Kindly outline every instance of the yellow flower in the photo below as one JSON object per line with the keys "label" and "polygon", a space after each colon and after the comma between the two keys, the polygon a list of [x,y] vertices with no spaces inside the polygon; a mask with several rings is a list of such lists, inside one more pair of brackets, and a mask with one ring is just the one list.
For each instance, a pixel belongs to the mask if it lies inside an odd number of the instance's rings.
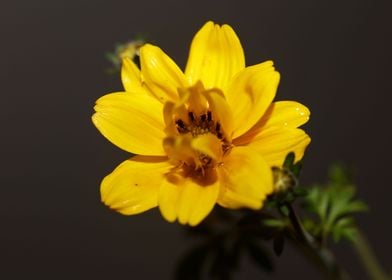
{"label": "yellow flower", "polygon": [[92,119],[94,124],[105,137],[120,148],[137,155],[122,163],[104,179],[101,185],[102,201],[111,208],[125,215],[137,214],[158,206],[165,219],[171,222],[178,220],[181,224],[198,225],[210,212],[216,203],[224,207],[234,209],[243,208],[260,209],[267,195],[273,191],[272,166],[280,166],[288,152],[295,151],[297,161],[301,159],[310,139],[304,131],[297,128],[309,120],[309,109],[294,101],[273,102],[280,78],[270,61],[246,67],[242,46],[235,32],[227,25],[220,26],[208,21],[195,36],[192,43],[185,73],[157,46],[147,44],[140,48],[141,71],[130,59],[124,59],[121,76],[125,92],[111,93],[98,99]]}

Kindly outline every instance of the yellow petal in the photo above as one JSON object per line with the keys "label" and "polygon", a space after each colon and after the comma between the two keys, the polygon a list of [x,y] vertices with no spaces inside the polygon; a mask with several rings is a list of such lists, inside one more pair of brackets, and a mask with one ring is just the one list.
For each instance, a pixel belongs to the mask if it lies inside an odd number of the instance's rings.
{"label": "yellow petal", "polygon": [[206,89],[216,87],[225,90],[229,82],[234,75],[245,67],[245,62],[243,50],[240,42],[237,36],[231,27],[227,25],[220,26],[210,21],[205,24],[195,36],[192,42],[185,73],[188,81],[191,85],[195,84],[198,80],[202,81]]}
{"label": "yellow petal", "polygon": [[233,128],[233,116],[234,116],[230,107],[226,101],[224,97],[222,92],[218,89],[212,89],[205,92],[204,91],[204,95],[208,101],[210,108],[212,112],[214,121],[220,123],[227,139],[227,140],[231,141],[232,134]]}
{"label": "yellow petal", "polygon": [[234,127],[233,138],[240,136],[246,132],[258,122],[267,110],[275,96],[278,85],[279,84],[280,76],[278,72],[276,72],[271,61],[268,61],[263,63],[249,67],[248,67],[235,76],[226,94],[226,99],[232,110],[234,118]]}
{"label": "yellow petal", "polygon": [[223,152],[222,151],[222,144],[220,140],[214,135],[210,133],[206,134],[197,136],[199,137],[194,138],[192,142],[191,143],[192,148],[216,160],[220,160],[222,157]]}
{"label": "yellow petal", "polygon": [[235,147],[225,159],[223,165],[218,169],[219,177],[221,184],[221,191],[217,202],[224,207],[234,209],[245,207],[256,209],[260,209],[266,196],[272,192],[273,186],[272,171],[260,154],[248,147]]}
{"label": "yellow petal", "polygon": [[277,127],[296,128],[306,123],[309,119],[310,113],[309,109],[305,106],[297,102],[293,101],[279,101],[271,104],[270,108],[268,109],[268,113],[263,117],[264,123],[263,128],[266,129],[272,127]]}
{"label": "yellow petal", "polygon": [[199,81],[194,85],[185,90],[180,91],[182,96],[184,96],[188,95],[189,97],[187,101],[188,105],[188,110],[192,112],[196,115],[200,115],[206,111],[208,103],[204,95],[205,90],[203,84]]}
{"label": "yellow petal", "polygon": [[264,116],[260,119],[256,125],[252,127],[249,131],[237,138],[232,141],[236,145],[246,145],[251,142],[253,138],[257,136],[262,130],[266,130],[272,128],[296,128],[306,123],[309,119],[310,113],[309,109],[305,106],[297,102],[293,101],[278,101],[271,104]]}
{"label": "yellow petal", "polygon": [[184,75],[173,60],[172,60],[158,47],[148,44],[147,44],[140,48],[140,57],[142,73],[142,79],[148,89],[162,102],[178,100],[178,88],[185,88],[187,85]]}
{"label": "yellow petal", "polygon": [[170,136],[163,140],[163,146],[166,153],[174,165],[179,165],[182,163],[190,164],[194,162],[198,157],[196,152],[191,146],[192,139],[193,139],[191,135],[185,134],[186,135]]}
{"label": "yellow petal", "polygon": [[125,58],[122,60],[121,77],[124,89],[128,92],[132,91],[134,86],[141,86],[141,82],[140,71],[139,69],[132,60],[128,58]]}
{"label": "yellow petal", "polygon": [[189,179],[183,178],[178,182],[174,183],[166,181],[162,184],[159,196],[159,207],[162,214],[165,219],[173,223],[177,219],[182,224],[187,224],[194,226],[200,223],[212,210],[216,202],[219,191],[219,185],[218,181],[208,186],[202,186]]}
{"label": "yellow petal", "polygon": [[270,129],[262,132],[256,136],[248,146],[258,151],[264,157],[267,162],[269,166],[281,166],[286,156],[290,152],[294,152],[296,161],[300,160],[303,156],[304,152],[306,148],[310,142],[310,138],[304,131],[300,129],[290,128],[281,128],[279,129]]}
{"label": "yellow petal", "polygon": [[119,165],[113,172],[104,178],[101,185],[101,198],[104,203],[111,208],[125,215],[131,215],[143,212],[157,206],[159,189],[164,178],[164,174],[172,167],[167,161],[166,157],[160,157],[135,156]]}
{"label": "yellow petal", "polygon": [[162,141],[165,136],[164,132],[163,109],[163,105],[154,98],[142,93],[127,94],[123,93],[112,93],[104,96],[98,99],[94,108],[96,112],[92,118],[94,124],[105,137],[114,144],[123,149],[134,154],[149,155],[165,155],[162,145]]}

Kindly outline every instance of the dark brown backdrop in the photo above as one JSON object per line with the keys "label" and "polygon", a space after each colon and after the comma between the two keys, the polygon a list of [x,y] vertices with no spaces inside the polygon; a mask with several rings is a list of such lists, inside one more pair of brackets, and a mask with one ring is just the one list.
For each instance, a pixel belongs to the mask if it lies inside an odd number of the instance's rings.
{"label": "dark brown backdrop", "polygon": [[[390,159],[391,155],[391,99],[392,25],[390,1],[317,1],[311,0],[261,1],[127,1],[3,0],[0,9],[0,62],[1,120],[0,257],[0,279],[171,279],[174,262],[188,245],[179,225],[166,223],[156,211],[130,218],[121,216],[108,210],[99,201],[99,181],[128,155],[103,139],[90,122],[94,101],[102,94],[121,89],[119,78],[105,74],[104,69],[109,65],[103,56],[115,43],[127,40],[137,33],[147,34],[181,65],[185,64],[189,44],[193,35],[204,22],[209,19],[233,25],[243,43],[249,65],[271,58],[283,76],[277,98],[299,100],[311,108],[312,118],[307,128],[313,140],[305,160],[303,183],[323,180],[329,163],[338,159],[356,167],[360,196],[370,204],[371,212],[359,217],[359,223],[366,231],[384,265],[391,267],[390,256],[392,230],[388,221],[391,211]],[[261,273],[251,265],[245,265],[237,279],[284,279],[293,275],[306,279],[318,279],[319,275],[294,251],[289,248],[277,262],[277,273],[270,276]],[[356,279],[366,279],[348,245],[342,245],[337,251],[340,259]]]}

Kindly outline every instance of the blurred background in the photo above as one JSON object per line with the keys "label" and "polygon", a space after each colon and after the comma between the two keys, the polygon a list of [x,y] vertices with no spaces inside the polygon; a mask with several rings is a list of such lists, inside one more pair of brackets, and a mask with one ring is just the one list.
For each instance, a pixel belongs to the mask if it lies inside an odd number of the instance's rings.
{"label": "blurred background", "polygon": [[[323,1],[306,0],[260,1],[129,1],[2,0],[0,14],[1,159],[0,248],[0,278],[5,279],[148,279],[172,279],[176,261],[191,245],[190,240],[184,236],[181,225],[164,222],[157,209],[134,217],[125,217],[109,210],[100,203],[99,186],[102,178],[128,157],[127,153],[117,148],[100,135],[90,121],[95,100],[104,94],[122,89],[119,75],[109,75],[104,71],[111,66],[104,53],[114,50],[115,43],[128,41],[138,34],[145,34],[169,54],[183,68],[185,64],[189,45],[194,34],[207,20],[230,24],[240,37],[245,51],[248,66],[272,58],[282,77],[277,100],[298,100],[312,110],[311,120],[305,127],[313,139],[304,161],[302,185],[325,181],[329,164],[338,160],[355,167],[359,196],[370,205],[370,212],[358,216],[358,223],[364,230],[383,266],[391,269],[392,230],[390,216],[392,210],[390,174],[391,158],[392,30],[391,1],[361,1],[357,0]],[[283,279],[300,276],[303,280],[322,278],[298,252],[288,246],[282,256],[276,259],[275,274],[262,273],[246,258],[235,279]],[[342,243],[335,251],[339,260],[355,279],[367,279],[349,244]]]}

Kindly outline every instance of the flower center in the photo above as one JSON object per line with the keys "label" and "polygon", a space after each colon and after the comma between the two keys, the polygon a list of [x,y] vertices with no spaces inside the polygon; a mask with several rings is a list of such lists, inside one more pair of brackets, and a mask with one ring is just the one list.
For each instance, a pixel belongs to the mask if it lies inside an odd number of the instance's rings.
{"label": "flower center", "polygon": [[179,134],[190,134],[193,138],[210,133],[214,135],[221,141],[221,146],[223,154],[230,148],[231,144],[226,138],[222,129],[220,122],[213,119],[212,111],[208,110],[198,116],[191,111],[188,112],[187,120],[185,121],[179,118],[175,121],[176,127]]}
{"label": "flower center", "polygon": [[168,175],[169,180],[179,180],[179,178],[190,178],[201,185],[208,185],[217,180],[217,169],[223,162],[223,158],[231,150],[230,126],[231,112],[225,109],[226,102],[222,92],[218,89],[205,90],[201,82],[197,82],[193,87],[178,89],[179,99],[175,102],[168,101],[164,107],[163,113],[166,126],[165,131],[167,135],[163,142],[163,146],[173,166]]}
{"label": "flower center", "polygon": [[[168,151],[168,155],[172,160],[174,167],[168,176],[173,179],[179,175],[184,178],[189,177],[201,185],[208,185],[212,183],[216,180],[216,172],[215,168],[221,161],[219,157],[211,155],[211,152],[221,157],[229,150],[231,146],[230,142],[226,139],[225,134],[219,121],[214,120],[213,112],[207,109],[198,114],[189,110],[186,114],[182,114],[182,118],[177,117],[174,122],[177,136],[166,138],[165,143]],[[194,144],[203,138],[203,144],[198,144]],[[204,152],[205,146],[211,150]]]}
{"label": "flower center", "polygon": [[194,112],[188,112],[188,120],[186,123],[181,119],[177,119],[175,123],[176,123],[176,127],[178,132],[182,134],[190,133],[193,137],[197,137],[197,136],[202,134],[211,133],[217,136],[221,141],[223,138],[223,134],[221,130],[221,126],[219,122],[215,122],[212,118],[212,111],[208,111],[199,116],[195,116]]}

